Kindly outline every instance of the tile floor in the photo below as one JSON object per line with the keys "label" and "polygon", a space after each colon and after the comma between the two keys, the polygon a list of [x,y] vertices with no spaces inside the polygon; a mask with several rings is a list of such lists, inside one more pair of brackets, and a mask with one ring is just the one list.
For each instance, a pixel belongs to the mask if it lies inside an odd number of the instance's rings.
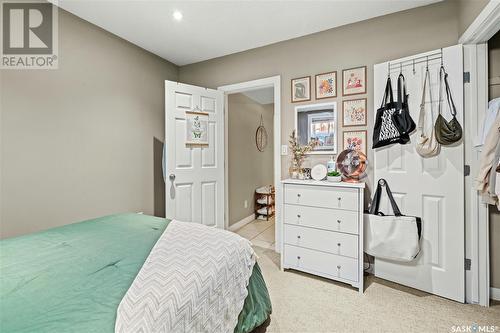
{"label": "tile floor", "polygon": [[244,226],[236,231],[236,233],[252,242],[253,246],[257,246],[266,249],[274,249],[275,243],[275,224],[274,217],[268,221],[255,220]]}

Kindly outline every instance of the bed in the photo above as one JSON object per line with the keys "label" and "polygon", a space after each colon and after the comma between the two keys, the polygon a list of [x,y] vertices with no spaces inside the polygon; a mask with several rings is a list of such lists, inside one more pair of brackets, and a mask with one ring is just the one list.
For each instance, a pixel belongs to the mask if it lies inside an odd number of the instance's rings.
{"label": "bed", "polygon": [[[113,332],[118,305],[137,275],[151,250],[170,222],[166,219],[136,214],[120,214],[68,225],[37,233],[0,241],[0,332]],[[255,263],[247,288],[248,292],[234,332],[239,333],[248,333],[266,321],[271,312],[271,303],[259,266]]]}

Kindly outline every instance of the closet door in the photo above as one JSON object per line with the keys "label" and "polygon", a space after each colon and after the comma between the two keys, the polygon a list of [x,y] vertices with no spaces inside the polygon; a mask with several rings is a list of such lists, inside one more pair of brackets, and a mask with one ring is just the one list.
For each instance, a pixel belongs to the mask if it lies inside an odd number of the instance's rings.
{"label": "closet door", "polygon": [[[375,275],[382,278],[464,303],[465,287],[464,254],[464,142],[450,146],[442,146],[439,156],[428,158],[423,158],[415,152],[416,132],[411,137],[411,142],[406,145],[396,144],[376,151],[374,165],[375,182],[382,177],[386,179],[403,214],[421,217],[423,226],[421,245],[421,253],[412,263],[399,263],[375,259]],[[430,54],[429,68],[431,76],[432,101],[426,99],[428,106],[432,102],[435,121],[438,110],[437,105],[439,84],[440,50],[391,61],[393,64],[408,60],[410,65],[402,69],[406,79],[409,96],[410,113],[417,124],[426,64],[425,56]],[[458,45],[442,49],[443,63],[448,73],[450,86],[457,109],[457,118],[464,127],[463,114],[463,67],[462,46]],[[374,65],[374,109],[379,108],[388,72],[388,62]],[[393,214],[386,197],[381,204],[382,211]],[[392,82],[396,84],[400,69],[392,69],[391,74]],[[447,120],[451,119],[451,114],[444,101],[443,115]],[[415,64],[414,73],[411,59],[424,56],[423,62]]]}

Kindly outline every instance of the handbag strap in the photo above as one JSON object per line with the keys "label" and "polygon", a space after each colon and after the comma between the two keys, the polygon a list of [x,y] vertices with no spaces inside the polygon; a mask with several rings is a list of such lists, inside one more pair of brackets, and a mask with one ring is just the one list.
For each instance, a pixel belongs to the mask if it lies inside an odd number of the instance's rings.
{"label": "handbag strap", "polygon": [[394,198],[387,182],[385,179],[379,179],[378,183],[377,184],[377,188],[374,196],[369,210],[369,214],[376,215],[381,215],[381,212],[379,210],[382,191],[382,186],[385,186],[386,192],[388,196],[395,216],[403,216],[403,215],[400,211],[398,206],[394,199]]}
{"label": "handbag strap", "polygon": [[[424,130],[426,113],[425,110],[425,96],[427,91],[428,90],[429,97],[430,101],[429,101],[431,113],[430,111],[431,121],[432,122],[434,121],[433,104],[432,93],[432,89],[430,83],[430,73],[428,68],[427,66],[424,78],[424,84],[422,94],[418,124],[418,128],[421,132],[425,134],[423,131]],[[427,84],[428,82],[429,87],[427,90]],[[433,130],[433,126],[432,126],[432,132]]]}
{"label": "handbag strap", "polygon": [[401,72],[398,77],[397,105],[401,110],[403,104],[407,104],[407,97],[406,84],[404,75]]}
{"label": "handbag strap", "polygon": [[383,98],[381,105],[382,108],[387,102],[387,98],[389,97],[390,98],[390,102],[392,103],[394,102],[392,86],[390,77],[388,77],[387,81]]}
{"label": "handbag strap", "polygon": [[[456,107],[454,103],[450,87],[448,81],[448,73],[445,72],[444,80],[446,89],[447,99],[450,110],[453,117],[456,117],[457,111],[456,112]],[[444,71],[444,66],[443,69]]]}
{"label": "handbag strap", "polygon": [[456,109],[451,92],[448,81],[448,74],[445,69],[443,65],[441,65],[439,73],[440,80],[439,89],[439,114],[443,113],[442,112],[442,82],[444,81],[447,102],[451,113],[453,117],[456,117],[457,112]]}

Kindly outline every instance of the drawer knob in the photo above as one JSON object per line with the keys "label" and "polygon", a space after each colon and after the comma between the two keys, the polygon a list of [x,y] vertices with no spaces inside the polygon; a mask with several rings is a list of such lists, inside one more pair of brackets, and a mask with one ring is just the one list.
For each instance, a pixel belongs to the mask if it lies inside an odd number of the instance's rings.
{"label": "drawer knob", "polygon": [[338,201],[342,201],[340,200],[343,198],[339,197],[337,199]]}
{"label": "drawer knob", "polygon": [[299,239],[301,239],[301,236],[299,235],[296,237]]}
{"label": "drawer knob", "polygon": [[337,269],[341,269],[341,265],[337,265]]}
{"label": "drawer knob", "polygon": [[300,260],[302,258],[300,256],[296,256],[298,257],[296,258]]}
{"label": "drawer knob", "polygon": [[341,243],[337,243],[337,246],[341,246]]}
{"label": "drawer knob", "polygon": [[299,193],[298,192],[297,197],[301,197],[301,194]]}
{"label": "drawer knob", "polygon": [[338,222],[340,225],[341,221],[342,220],[337,220],[337,224]]}
{"label": "drawer knob", "polygon": [[297,214],[297,217],[300,218],[302,216],[299,214]]}

